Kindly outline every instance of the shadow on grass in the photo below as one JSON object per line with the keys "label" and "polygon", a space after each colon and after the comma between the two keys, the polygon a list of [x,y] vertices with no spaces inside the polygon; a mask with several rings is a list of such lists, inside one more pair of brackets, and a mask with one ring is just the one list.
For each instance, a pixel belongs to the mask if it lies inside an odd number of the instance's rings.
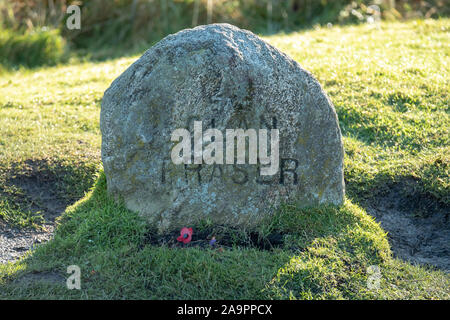
{"label": "shadow on grass", "polygon": [[[182,248],[148,241],[149,226],[140,217],[109,197],[106,191],[106,180],[103,173],[91,193],[85,199],[68,209],[58,221],[59,225],[54,239],[43,245],[15,264],[0,265],[0,298],[42,298],[151,299],[275,299],[303,298],[308,299],[335,298],[353,299],[403,297],[407,294],[411,296],[438,297],[445,293],[445,278],[442,274],[396,262],[392,260],[385,234],[378,224],[357,206],[348,201],[341,207],[326,206],[313,209],[299,209],[291,205],[285,205],[258,228],[261,237],[268,239],[272,234],[282,234],[283,239],[278,247],[263,251],[252,243],[244,245],[237,240],[232,247],[220,246],[220,241],[216,248],[197,246]],[[397,291],[371,291],[367,289],[367,267],[378,264],[396,285]],[[68,265],[78,265],[81,270],[81,290],[68,290],[65,286],[66,272]],[[423,288],[431,283],[437,287],[428,293]],[[199,224],[192,226],[200,235],[203,226]],[[414,278],[421,280],[411,288],[411,282]],[[170,238],[177,235],[170,232],[165,235]]]}
{"label": "shadow on grass", "polygon": [[[96,164],[80,161],[76,162],[60,160],[38,159],[28,159],[23,162],[12,163],[9,169],[4,171],[0,178],[0,192],[2,207],[3,211],[11,214],[3,214],[3,219],[12,224],[18,226],[26,226],[38,221],[31,218],[41,216],[45,222],[53,224],[56,218],[64,212],[66,208],[82,198],[87,191],[91,188],[94,183],[98,169]],[[20,217],[25,216],[30,217],[28,222]]]}
{"label": "shadow on grass", "polygon": [[[106,180],[103,173],[91,193],[85,199],[68,209],[59,220],[54,239],[40,246],[19,262],[0,266],[0,298],[30,298],[165,299],[243,299],[288,298],[290,293],[302,298],[305,292],[312,297],[343,297],[350,298],[358,295],[359,289],[349,292],[344,288],[358,277],[365,277],[366,264],[380,264],[389,259],[390,252],[384,233],[378,225],[360,209],[348,202],[341,207],[326,206],[313,209],[298,209],[294,206],[286,205],[256,229],[263,243],[275,235],[282,238],[276,247],[266,249],[258,247],[260,242],[241,242],[242,238],[228,239],[230,246],[218,242],[216,248],[197,246],[186,248],[171,247],[163,243],[149,242],[149,227],[142,218],[108,196],[106,190]],[[82,290],[68,290],[60,276],[67,278],[66,270],[69,265],[77,265],[81,268]],[[297,269],[289,269],[297,275],[288,281],[283,274],[295,260]],[[200,223],[191,227],[201,235],[206,226]],[[336,276],[337,282],[327,282],[330,275]],[[366,284],[359,280],[357,288]],[[234,230],[229,229],[224,233],[233,234]],[[323,266],[318,270],[316,262]],[[172,232],[164,236],[171,238]],[[251,238],[251,230],[246,235]]]}
{"label": "shadow on grass", "polygon": [[[446,271],[450,271],[450,250],[448,246],[450,239],[450,225],[449,221],[450,211],[450,206],[429,192],[425,191],[419,179],[408,176],[395,177],[395,181],[390,180],[394,177],[376,177],[374,178],[390,182],[380,183],[372,188],[370,192],[356,196],[356,192],[349,192],[354,195],[353,201],[357,203],[376,219],[388,233],[388,238],[395,256],[414,263],[436,267]],[[353,186],[349,189],[354,191]]]}

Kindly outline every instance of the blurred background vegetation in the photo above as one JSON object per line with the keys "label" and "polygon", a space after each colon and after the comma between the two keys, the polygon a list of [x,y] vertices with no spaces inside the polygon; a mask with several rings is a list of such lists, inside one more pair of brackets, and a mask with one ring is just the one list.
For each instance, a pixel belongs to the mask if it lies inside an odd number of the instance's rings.
{"label": "blurred background vegetation", "polygon": [[[400,20],[414,18],[436,18],[449,16],[450,6],[447,0],[270,0],[86,0],[82,1],[58,0],[0,0],[0,64],[7,67],[23,66],[32,67],[44,64],[55,64],[65,60],[74,52],[88,59],[100,59],[139,51],[167,35],[189,27],[210,23],[227,22],[260,34],[269,34],[283,31],[287,32],[317,25],[366,23],[375,23],[379,20]],[[66,26],[67,15],[66,10],[71,3],[81,7],[81,30],[69,30]]]}

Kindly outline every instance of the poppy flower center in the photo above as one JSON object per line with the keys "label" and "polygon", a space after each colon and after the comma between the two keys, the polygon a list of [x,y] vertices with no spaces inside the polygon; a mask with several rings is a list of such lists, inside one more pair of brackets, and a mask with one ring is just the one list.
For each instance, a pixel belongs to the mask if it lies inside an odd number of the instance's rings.
{"label": "poppy flower center", "polygon": [[188,234],[186,232],[184,235],[183,233],[183,238],[186,239],[188,238]]}

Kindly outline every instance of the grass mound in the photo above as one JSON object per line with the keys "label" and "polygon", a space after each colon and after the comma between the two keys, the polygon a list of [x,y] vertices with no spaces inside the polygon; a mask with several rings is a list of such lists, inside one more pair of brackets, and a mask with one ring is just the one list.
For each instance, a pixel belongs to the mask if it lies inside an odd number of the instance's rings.
{"label": "grass mound", "polygon": [[[269,250],[263,250],[252,244],[242,244],[237,236],[231,247],[222,245],[219,236],[217,248],[199,247],[174,248],[166,245],[150,244],[146,242],[147,227],[140,217],[109,198],[106,192],[106,181],[102,173],[94,189],[84,199],[68,209],[59,221],[59,226],[53,240],[45,245],[39,247],[18,264],[8,264],[0,266],[1,298],[95,298],[120,299],[124,298],[191,299],[320,298],[405,298],[409,297],[444,298],[448,295],[448,278],[439,272],[409,267],[410,273],[397,272],[398,263],[391,256],[389,246],[384,232],[377,223],[360,208],[348,201],[341,207],[327,207],[300,210],[286,205],[270,221],[266,221],[259,229],[263,238],[268,239],[271,234],[283,234],[282,246]],[[368,267],[377,265],[383,274],[388,274],[395,278],[397,289],[392,292],[384,289],[372,291],[367,289]],[[67,291],[64,281],[53,281],[65,274],[67,266],[74,264],[80,266],[82,275],[82,290]],[[417,283],[412,288],[408,281],[422,277],[426,284]],[[193,226],[195,232],[202,229],[202,224]],[[29,280],[31,273],[37,280],[23,281],[24,277]],[[431,284],[436,287],[432,291],[424,289]],[[409,268],[405,262],[403,268]]]}

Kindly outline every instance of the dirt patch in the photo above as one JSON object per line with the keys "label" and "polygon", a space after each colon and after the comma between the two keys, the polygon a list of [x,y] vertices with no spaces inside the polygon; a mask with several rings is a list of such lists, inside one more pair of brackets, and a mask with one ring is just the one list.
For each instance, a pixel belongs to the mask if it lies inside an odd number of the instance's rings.
{"label": "dirt patch", "polygon": [[31,229],[20,229],[9,226],[0,220],[0,263],[5,263],[11,261],[17,260],[29,250],[34,250],[36,246],[51,239],[53,235],[54,227],[52,224],[44,225],[42,229],[37,230]]}
{"label": "dirt patch", "polygon": [[12,164],[11,168],[2,174],[0,184],[0,198],[5,199],[12,208],[19,212],[27,212],[31,216],[42,216],[43,220],[40,229],[26,228],[17,228],[6,223],[0,219],[0,264],[20,258],[27,251],[42,242],[48,241],[52,237],[56,218],[60,216],[67,208],[81,198],[94,182],[96,170],[94,166],[78,164],[73,166],[68,165],[62,162],[52,162],[46,159],[30,159],[23,162]]}
{"label": "dirt patch", "polygon": [[[28,210],[34,213],[42,213],[46,221],[51,223],[70,205],[79,199],[84,194],[80,192],[74,194],[66,192],[72,187],[68,183],[77,180],[77,174],[72,168],[65,166],[61,163],[52,163],[45,159],[35,160],[30,159],[22,163],[15,163],[7,175],[5,183],[8,192],[3,192],[8,197],[13,200],[16,206],[20,207],[21,210]],[[93,185],[93,180],[88,184]]]}
{"label": "dirt patch", "polygon": [[360,204],[366,208],[367,212],[376,218],[388,235],[392,250],[395,256],[413,263],[432,266],[448,272],[450,271],[450,206],[442,203],[432,195],[416,192],[409,188],[410,181],[406,180],[391,185],[382,192],[377,194],[372,198]]}
{"label": "dirt patch", "polygon": [[[195,228],[192,236],[192,240],[187,244],[177,241],[177,237],[180,236],[180,231],[178,230],[167,233],[163,235],[159,235],[153,230],[151,230],[146,234],[143,242],[141,248],[145,247],[147,245],[165,246],[174,248],[189,247],[195,247],[205,249],[214,249],[238,247],[248,247],[263,250],[271,250],[283,246],[284,242],[284,236],[280,233],[274,233],[264,237],[256,232],[246,233],[237,229],[223,226],[215,226],[213,227],[203,228],[199,230]],[[213,236],[215,240],[211,243]]]}

